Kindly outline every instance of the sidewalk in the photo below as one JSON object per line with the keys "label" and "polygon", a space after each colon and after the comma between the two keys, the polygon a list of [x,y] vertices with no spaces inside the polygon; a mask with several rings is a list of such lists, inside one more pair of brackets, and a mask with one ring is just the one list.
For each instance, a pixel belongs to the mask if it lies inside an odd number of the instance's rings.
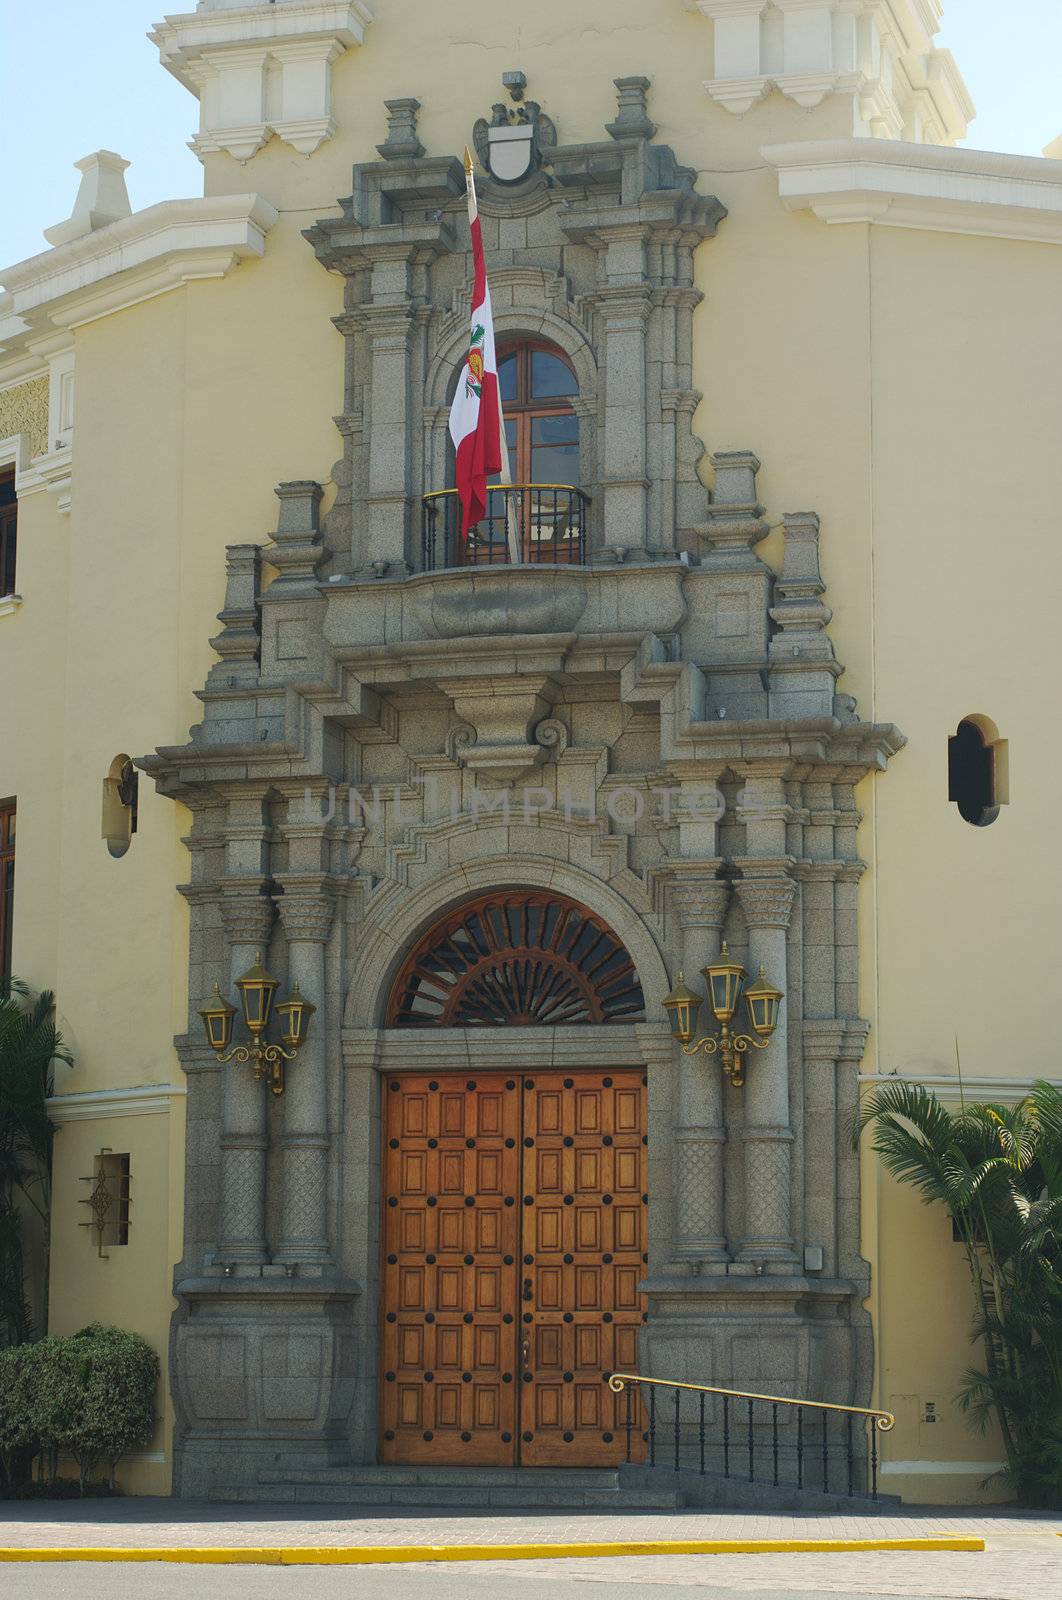
{"label": "sidewalk", "polygon": [[239,1550],[251,1547],[388,1547],[718,1541],[802,1541],[933,1540],[954,1536],[984,1538],[987,1550],[1041,1549],[1062,1556],[1062,1516],[976,1508],[941,1508],[875,1515],[808,1515],[746,1512],[725,1513],[691,1510],[636,1514],[497,1512],[470,1505],[466,1510],[401,1508],[362,1508],[212,1505],[148,1498],[53,1503],[0,1502],[0,1547],[12,1549],[73,1548],[132,1549],[198,1547]]}

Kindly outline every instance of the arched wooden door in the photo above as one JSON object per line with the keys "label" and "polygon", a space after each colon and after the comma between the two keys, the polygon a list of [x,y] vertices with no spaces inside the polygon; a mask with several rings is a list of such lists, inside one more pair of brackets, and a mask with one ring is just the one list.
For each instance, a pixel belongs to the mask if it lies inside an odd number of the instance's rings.
{"label": "arched wooden door", "polygon": [[[638,1334],[646,1312],[639,1286],[647,1264],[647,1079],[641,1071],[601,1069],[390,1076],[384,1087],[384,1192],[380,1412],[382,1461],[460,1465],[601,1466],[625,1459],[625,1400],[606,1388],[610,1371],[637,1371]],[[425,971],[446,996],[434,1014],[448,1017],[462,996],[490,994],[492,1022],[501,996],[515,997],[512,1013],[528,1026],[528,994],[578,994],[589,1020],[600,1020],[610,1006],[641,1011],[641,994],[626,951],[610,931],[582,907],[549,895],[518,893],[487,897],[445,919],[414,951],[394,986],[391,1025],[400,1025],[404,1010],[426,1026],[416,972]],[[566,959],[552,969],[543,947]],[[524,942],[504,946],[505,929]]]}

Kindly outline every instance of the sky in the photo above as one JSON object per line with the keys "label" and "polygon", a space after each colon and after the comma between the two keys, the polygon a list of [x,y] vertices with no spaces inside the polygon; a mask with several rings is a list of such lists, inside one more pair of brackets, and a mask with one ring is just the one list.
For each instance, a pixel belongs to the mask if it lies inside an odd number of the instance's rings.
{"label": "sky", "polygon": [[[112,149],[133,163],[126,176],[134,211],[165,199],[201,194],[201,167],[186,145],[198,120],[195,100],[160,64],[146,33],[167,12],[192,11],[195,0],[50,0],[48,4],[0,0],[0,99],[10,142],[14,132],[17,157],[5,163],[3,215],[0,219],[0,264],[14,263],[47,248],[41,231],[71,215],[78,177],[72,163],[98,148]],[[1044,146],[1062,133],[1062,0],[946,0],[943,26],[937,42],[951,48],[978,109],[966,146],[1040,155]]]}

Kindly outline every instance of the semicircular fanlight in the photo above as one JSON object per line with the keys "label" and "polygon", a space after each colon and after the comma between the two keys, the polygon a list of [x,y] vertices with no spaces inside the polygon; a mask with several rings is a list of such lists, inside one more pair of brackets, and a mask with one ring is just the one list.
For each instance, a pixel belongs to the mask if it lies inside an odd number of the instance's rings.
{"label": "semicircular fanlight", "polygon": [[644,1001],[636,970],[628,951],[606,924],[586,908],[566,898],[542,891],[512,890],[483,896],[450,912],[422,938],[407,959],[391,992],[387,1025],[401,1027],[522,1026],[644,1021]]}

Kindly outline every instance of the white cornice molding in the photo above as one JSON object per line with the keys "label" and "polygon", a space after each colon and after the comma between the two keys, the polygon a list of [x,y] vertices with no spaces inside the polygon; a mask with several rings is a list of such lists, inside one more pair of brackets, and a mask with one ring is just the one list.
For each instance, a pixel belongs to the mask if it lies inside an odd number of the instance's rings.
{"label": "white cornice molding", "polygon": [[884,140],[854,139],[763,146],[762,156],[778,175],[779,197],[789,210],[811,210],[820,220],[833,224],[856,222],[1062,245],[1062,169],[1057,162],[1041,158]]}
{"label": "white cornice molding", "polygon": [[330,38],[347,47],[363,43],[365,29],[374,19],[374,12],[364,0],[284,0],[279,4],[262,4],[168,15],[146,35],[158,47],[162,64],[193,93],[198,93],[197,84],[184,75],[189,64],[207,51],[229,48],[243,49],[251,45],[293,42],[297,40]]}
{"label": "white cornice molding", "polygon": [[188,1090],[182,1085],[165,1083],[124,1088],[84,1091],[50,1097],[45,1103],[50,1120],[57,1124],[76,1121],[145,1115],[168,1115],[173,1099],[185,1097]]}
{"label": "white cornice molding", "polygon": [[71,242],[0,271],[0,284],[5,290],[0,321],[0,357],[20,350],[47,331],[72,328],[163,293],[197,278],[224,276],[244,259],[265,254],[265,236],[279,218],[275,207],[257,194],[240,194],[162,202]]}
{"label": "white cornice molding", "polygon": [[[200,127],[190,146],[200,157],[223,150],[242,163],[250,159],[274,134],[307,158],[337,131],[331,108],[331,70],[334,60],[346,50],[360,45],[374,14],[364,0],[283,0],[277,4],[238,6],[219,4],[188,14],[168,16],[148,36],[159,48],[161,62],[200,102]],[[279,75],[275,106],[268,86],[270,67]]]}
{"label": "white cornice molding", "polygon": [[851,101],[853,135],[912,139],[949,145],[964,136],[975,109],[950,52],[933,44],[942,11],[938,0],[687,0],[687,8],[698,10],[714,23],[714,74],[704,85],[710,97],[736,115],[743,115],[773,90],[811,111],[830,96]]}

